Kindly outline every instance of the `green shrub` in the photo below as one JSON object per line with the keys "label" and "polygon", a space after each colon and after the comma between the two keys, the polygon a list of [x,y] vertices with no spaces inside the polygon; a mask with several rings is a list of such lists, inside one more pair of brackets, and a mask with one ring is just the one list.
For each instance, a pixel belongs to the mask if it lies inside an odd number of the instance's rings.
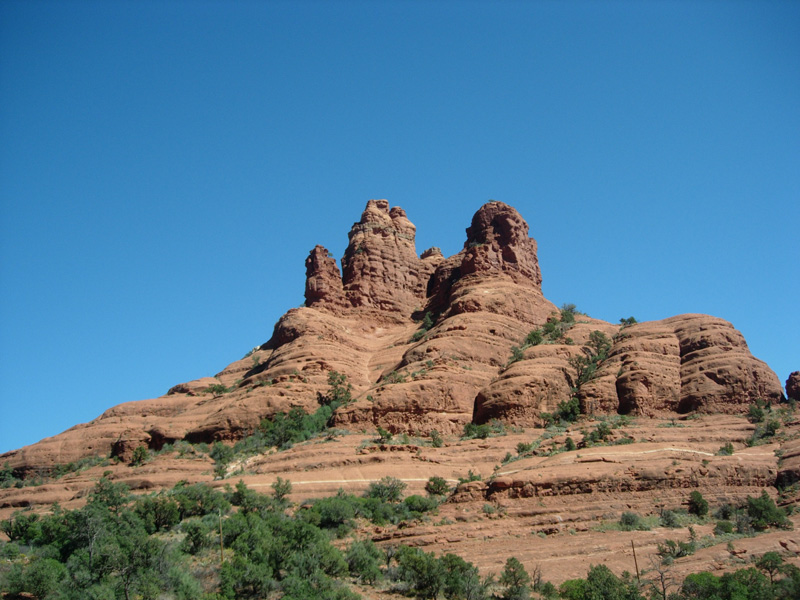
{"label": "green shrub", "polygon": [[702,517],[708,513],[708,502],[703,497],[701,493],[695,490],[690,493],[688,504],[688,512],[697,516]]}
{"label": "green shrub", "polygon": [[376,443],[385,444],[392,440],[393,434],[379,426],[377,428],[378,437],[375,441]]}
{"label": "green shrub", "polygon": [[575,388],[578,390],[586,383],[590,381],[594,378],[599,367],[606,359],[611,348],[611,340],[603,333],[597,330],[590,333],[589,342],[583,347],[586,354],[574,357],[569,360],[570,365],[575,369]]}
{"label": "green shrub", "polygon": [[532,443],[519,442],[516,447],[516,450],[519,455],[524,455],[534,450],[534,444]]}
{"label": "green shrub", "polygon": [[181,545],[181,549],[186,552],[193,555],[201,551],[210,545],[211,541],[209,537],[210,529],[202,520],[196,519],[186,520],[181,526],[186,535]]}
{"label": "green shrub", "polygon": [[576,315],[580,313],[579,312],[575,304],[571,303],[563,303],[560,309],[560,318],[562,322],[569,323],[574,323]]}
{"label": "green shrub", "polygon": [[284,502],[288,496],[292,491],[292,485],[290,480],[285,480],[278,476],[275,482],[270,485],[273,490],[273,497],[279,502]]}
{"label": "green shrub", "polygon": [[546,426],[555,425],[562,423],[572,423],[578,420],[580,416],[580,400],[576,397],[572,397],[569,401],[560,401],[554,413],[541,412],[541,417],[544,421]]}
{"label": "green shrub", "polygon": [[664,559],[668,560],[688,556],[695,553],[696,545],[694,541],[685,542],[667,539],[662,543],[657,543],[657,554]]}
{"label": "green shrub", "polygon": [[450,490],[450,486],[444,478],[437,476],[432,476],[425,485],[425,489],[427,493],[433,496],[438,496],[447,495]]}
{"label": "green shrub", "polygon": [[524,353],[523,349],[517,346],[511,346],[511,355],[508,360],[506,367],[516,362],[520,361],[524,359]]}
{"label": "green shrub", "polygon": [[756,404],[750,404],[747,416],[748,420],[752,423],[759,423],[764,421],[765,415],[763,408]]}
{"label": "green shrub", "polygon": [[180,522],[180,509],[178,503],[168,494],[163,492],[156,495],[138,497],[134,505],[134,511],[141,520],[147,532],[150,534],[160,531],[169,530]]}
{"label": "green shrub", "polygon": [[376,482],[372,482],[365,493],[365,497],[370,498],[375,498],[387,502],[399,502],[402,497],[402,493],[408,485],[395,477],[387,476]]}
{"label": "green shrub", "polygon": [[671,510],[663,510],[660,516],[660,525],[664,527],[671,528],[675,528],[680,527],[680,524],[677,513]]}
{"label": "green shrub", "polygon": [[734,451],[734,448],[731,442],[727,442],[724,446],[720,447],[716,454],[722,456],[726,456],[733,455]]}
{"label": "green shrub", "polygon": [[481,580],[477,567],[454,554],[448,553],[439,559],[443,566],[445,572],[442,593],[448,599],[488,600],[488,589],[492,582],[491,578]]}
{"label": "green shrub", "polygon": [[396,371],[392,371],[384,377],[381,381],[381,383],[386,384],[391,384],[404,383],[406,380],[406,375]]}
{"label": "green shrub", "polygon": [[647,530],[648,528],[637,513],[631,512],[623,512],[619,521],[620,529],[624,531]]}
{"label": "green shrub", "polygon": [[67,574],[67,569],[64,564],[53,558],[37,558],[30,562],[24,570],[23,579],[24,590],[32,594],[37,598],[45,598],[58,587]]}
{"label": "green shrub", "polygon": [[611,434],[611,426],[605,421],[601,421],[596,425],[595,429],[590,432],[587,438],[587,442],[590,444],[597,444],[606,441]]}
{"label": "green shrub", "polygon": [[407,497],[403,500],[403,504],[407,507],[411,514],[411,516],[418,516],[424,513],[436,510],[439,504],[438,500],[435,497],[429,496],[412,495]]}
{"label": "green shrub", "polygon": [[0,523],[0,528],[8,537],[10,541],[23,541],[28,544],[38,536],[40,531],[39,515],[35,513],[26,511],[15,511],[11,518]]}
{"label": "green shrub", "polygon": [[791,528],[791,523],[781,509],[777,507],[765,490],[758,498],[747,497],[747,504],[746,509],[753,528],[758,531],[762,531],[770,527]]}
{"label": "green shrub", "polygon": [[509,557],[506,562],[500,575],[499,582],[504,588],[500,597],[504,600],[526,600],[530,598],[530,588],[531,578],[519,560],[514,557]]}
{"label": "green shrub", "polygon": [[485,439],[491,436],[492,430],[488,424],[483,424],[479,425],[471,422],[465,425],[462,435],[462,439]]}
{"label": "green shrub", "polygon": [[352,385],[348,383],[345,375],[335,371],[329,371],[327,382],[329,387],[327,393],[320,399],[320,403],[329,406],[333,405],[334,410],[339,407],[348,404],[352,401]]}
{"label": "green shrub", "polygon": [[765,443],[777,433],[780,428],[780,422],[775,419],[771,419],[771,420],[757,424],[753,433],[747,441],[748,446],[753,446]]}
{"label": "green shrub", "polygon": [[733,533],[734,527],[733,523],[729,521],[725,520],[720,520],[722,521],[717,521],[714,530],[714,535],[718,536]]}
{"label": "green shrub", "polygon": [[464,483],[475,481],[480,481],[482,478],[480,474],[477,474],[470,470],[469,469],[467,477],[458,477],[459,484]]}
{"label": "green shrub", "polygon": [[713,515],[716,519],[723,520],[729,520],[733,518],[736,511],[735,507],[728,503],[722,503],[716,510]]}
{"label": "green shrub", "polygon": [[352,543],[345,554],[345,559],[347,563],[351,574],[357,577],[363,581],[370,584],[374,584],[381,576],[380,564],[384,554],[375,545],[370,539],[366,540],[359,540]]}
{"label": "green shrub", "polygon": [[216,397],[227,393],[232,390],[227,387],[221,383],[213,384],[204,390],[204,393],[209,393]]}
{"label": "green shrub", "polygon": [[528,346],[535,346],[541,344],[544,340],[544,336],[541,330],[537,329],[532,331],[527,335],[525,339],[524,344]]}
{"label": "green shrub", "polygon": [[0,470],[0,487],[3,488],[11,487],[16,480],[17,480],[11,467],[9,462],[5,461],[4,465]]}
{"label": "green shrub", "polygon": [[398,563],[400,576],[415,592],[419,598],[428,599],[435,599],[444,587],[446,573],[444,564],[431,553],[426,553],[420,549],[403,546],[398,551],[395,557]]}
{"label": "green shrub", "polygon": [[587,583],[585,579],[571,579],[563,582],[559,587],[559,593],[560,597],[566,600],[585,600],[587,597]]}
{"label": "green shrub", "polygon": [[304,520],[324,529],[335,530],[338,534],[343,535],[353,527],[358,505],[353,497],[341,494],[335,496],[317,499],[313,504],[311,509],[302,513]]}
{"label": "green shrub", "polygon": [[203,483],[198,483],[190,485],[179,484],[174,487],[171,493],[171,497],[179,506],[180,520],[194,516],[201,516],[219,512],[226,513],[230,508],[230,504],[222,492],[214,489]]}
{"label": "green shrub", "polygon": [[145,446],[137,446],[134,450],[130,464],[133,466],[140,466],[148,459],[149,455],[148,448]]}
{"label": "green shrub", "polygon": [[439,448],[443,446],[443,440],[440,433],[436,429],[430,431],[431,445],[435,448]]}

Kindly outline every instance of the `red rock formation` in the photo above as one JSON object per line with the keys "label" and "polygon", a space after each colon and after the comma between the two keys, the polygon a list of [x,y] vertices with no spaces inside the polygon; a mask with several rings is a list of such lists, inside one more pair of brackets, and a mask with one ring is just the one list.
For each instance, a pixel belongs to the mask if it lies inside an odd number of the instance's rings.
{"label": "red rock formation", "polygon": [[416,227],[407,219],[405,212],[399,207],[390,208],[387,200],[370,200],[360,220],[352,226],[349,236],[349,244],[342,260],[344,293],[353,307],[373,307],[388,313],[399,313],[407,317],[424,303],[428,277],[431,271],[430,262],[418,257],[415,250]]}
{"label": "red rock formation", "polygon": [[342,308],[348,304],[344,296],[341,275],[334,259],[328,250],[322,246],[317,245],[306,260],[306,287],[305,292],[306,306],[321,306],[325,305]]}
{"label": "red rock formation", "polygon": [[791,373],[787,379],[785,387],[786,393],[787,398],[792,399],[796,401],[800,401],[800,371],[796,371]]}
{"label": "red rock formation", "polygon": [[547,345],[534,347],[526,351],[524,359],[514,364],[482,390],[476,401],[475,419],[480,423],[496,418],[527,425],[541,423],[540,412],[552,412],[560,402],[569,400],[577,373],[569,359],[587,351],[578,346],[586,342],[590,330],[601,330],[614,340],[607,359],[601,364],[594,378],[582,386],[578,394],[585,411],[590,414],[614,414],[655,415],[667,412],[684,413],[695,411],[726,413],[742,413],[756,398],[778,403],[783,395],[777,377],[766,364],[751,355],[741,334],[728,322],[704,315],[682,315],[660,321],[637,324],[623,329],[597,321],[577,324],[568,334],[575,339],[575,345]]}
{"label": "red rock formation", "polygon": [[471,225],[467,230],[467,239],[461,264],[461,275],[465,276],[474,273],[502,273],[509,276],[515,283],[522,285],[531,285],[540,290],[542,279],[538,263],[536,242],[528,236],[528,225],[515,209],[501,202],[492,201],[481,207],[473,217]]}
{"label": "red rock formation", "polygon": [[[168,442],[234,440],[252,431],[262,419],[296,406],[312,412],[317,406],[317,394],[326,392],[328,373],[338,370],[353,386],[354,403],[336,412],[336,424],[362,429],[379,425],[392,431],[458,433],[468,421],[484,422],[495,417],[522,426],[541,423],[541,413],[555,410],[559,402],[569,399],[577,382],[573,359],[586,354],[585,345],[595,329],[615,340],[594,378],[580,388],[580,400],[589,413],[659,414],[694,411],[743,412],[755,397],[778,402],[782,393],[776,375],[751,355],[740,333],[723,320],[701,315],[687,315],[623,328],[581,315],[568,334],[574,343],[544,344],[526,349],[522,360],[509,364],[512,346],[520,346],[528,332],[543,325],[558,309],[542,296],[536,242],[528,236],[528,225],[515,209],[497,201],[480,207],[467,231],[463,250],[446,259],[436,247],[416,256],[414,227],[401,208],[390,208],[386,200],[371,200],[351,232],[340,272],[326,248],[315,246],[306,261],[306,307],[293,309],[280,318],[270,340],[247,357],[232,363],[216,376],[172,387],[165,397],[115,406],[93,421],[1,457],[19,472],[34,470],[92,455],[129,454],[140,443],[156,449]],[[215,383],[229,389],[225,392],[209,393]]]}

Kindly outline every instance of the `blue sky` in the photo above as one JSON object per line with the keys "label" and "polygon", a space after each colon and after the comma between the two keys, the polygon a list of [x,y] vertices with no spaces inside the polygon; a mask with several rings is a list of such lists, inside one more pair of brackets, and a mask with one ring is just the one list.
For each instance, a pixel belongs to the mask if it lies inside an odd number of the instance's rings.
{"label": "blue sky", "polygon": [[800,366],[800,245],[800,2],[154,2],[8,2],[0,3],[0,372],[0,452],[20,447],[90,419],[119,402],[161,396],[174,384],[215,373],[268,339],[279,316],[303,302],[305,257],[318,242],[341,258],[350,227],[372,197],[403,207],[417,227],[417,251],[438,244],[447,256],[460,250],[473,212],[488,199],[502,200],[521,211],[538,243],[545,295],[557,304],[571,302],[590,315],[614,322],[631,315],[642,321],[695,311],[725,318],[743,332],[753,353],[773,367],[782,382]]}

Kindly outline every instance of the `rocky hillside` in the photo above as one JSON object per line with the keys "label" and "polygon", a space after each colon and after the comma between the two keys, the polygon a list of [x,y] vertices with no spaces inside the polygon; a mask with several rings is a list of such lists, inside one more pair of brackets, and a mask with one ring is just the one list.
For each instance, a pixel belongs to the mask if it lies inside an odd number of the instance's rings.
{"label": "rocky hillside", "polygon": [[515,426],[537,426],[562,403],[577,394],[584,414],[679,415],[693,412],[742,413],[755,398],[775,403],[784,396],[779,380],[766,364],[751,355],[744,338],[730,323],[706,315],[683,315],[655,322],[613,324],[596,320],[568,308],[561,310],[542,296],[536,242],[529,236],[528,225],[515,209],[500,202],[488,202],[473,217],[461,252],[446,259],[437,247],[416,254],[414,226],[400,207],[391,208],[386,200],[371,200],[351,231],[341,267],[323,246],[314,247],[306,261],[306,304],[280,317],[270,341],[214,376],[174,386],[164,397],[116,405],[92,421],[0,457],[21,476],[93,455],[127,458],[138,445],[154,450],[174,441],[203,442],[239,439],[253,430],[262,419],[297,406],[312,413],[332,371],[346,375],[356,401],[336,413],[336,425],[356,430],[380,426],[394,433],[459,433],[467,422],[485,423],[493,419]]}

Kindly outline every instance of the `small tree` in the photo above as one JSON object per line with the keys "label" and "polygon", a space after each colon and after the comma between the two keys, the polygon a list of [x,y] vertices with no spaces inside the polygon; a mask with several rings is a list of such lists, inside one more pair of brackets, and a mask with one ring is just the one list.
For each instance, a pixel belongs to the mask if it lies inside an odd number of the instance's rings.
{"label": "small tree", "polygon": [[393,438],[393,434],[387,430],[379,426],[377,428],[378,438],[375,440],[377,443],[384,444],[388,442]]}
{"label": "small tree", "polygon": [[620,528],[624,531],[632,531],[642,529],[644,528],[641,518],[637,513],[627,511],[622,513],[619,522]]}
{"label": "small tree", "polygon": [[450,490],[450,486],[445,479],[439,476],[432,476],[425,485],[425,489],[427,493],[433,496],[439,496],[448,494]]}
{"label": "small tree", "polygon": [[146,446],[137,446],[134,450],[130,464],[133,466],[139,466],[143,464],[148,458],[149,454],[148,450]]}
{"label": "small tree", "polygon": [[770,585],[774,584],[774,576],[781,570],[784,561],[780,555],[774,551],[767,552],[756,560],[755,565],[757,568],[767,573],[770,579]]}
{"label": "small tree", "polygon": [[544,337],[541,329],[537,329],[530,332],[525,339],[525,345],[530,346],[535,346],[540,344],[544,341]]}
{"label": "small tree", "polygon": [[336,407],[350,403],[352,400],[352,385],[348,383],[345,375],[335,371],[328,372],[328,383],[329,387],[328,392],[325,396],[319,396],[320,404],[333,405]]}
{"label": "small tree", "polygon": [[700,492],[695,490],[691,492],[688,503],[688,512],[699,517],[705,516],[708,512],[708,502],[705,500]]}
{"label": "small tree", "polygon": [[369,498],[376,498],[386,502],[398,502],[402,499],[402,494],[407,485],[399,479],[389,476],[385,476],[379,482],[371,482],[365,495]]}
{"label": "small tree", "polygon": [[519,560],[514,557],[509,557],[500,576],[499,583],[505,587],[501,596],[504,600],[528,600],[530,597],[530,577],[524,567]]}
{"label": "small tree", "polygon": [[279,502],[283,503],[287,497],[292,491],[292,485],[291,481],[287,479],[282,479],[279,475],[274,483],[270,484],[273,490],[273,497]]}
{"label": "small tree", "polygon": [[31,593],[37,598],[45,598],[60,584],[58,583],[67,577],[67,569],[62,563],[52,558],[37,558],[31,562],[24,572],[23,578],[25,590]]}
{"label": "small tree", "polygon": [[405,546],[400,548],[396,556],[400,569],[401,578],[414,588],[418,597],[425,599],[435,599],[445,584],[445,568],[444,563],[435,557],[433,553],[427,553],[419,549]]}
{"label": "small tree", "polygon": [[210,393],[216,398],[230,391],[228,387],[221,383],[215,383],[208,387],[205,391],[206,393]]}
{"label": "small tree", "polygon": [[477,567],[454,554],[448,553],[440,558],[445,570],[443,593],[448,600],[483,600],[487,598],[488,585],[486,580],[481,580]]}
{"label": "small tree", "polygon": [[756,498],[747,497],[747,513],[751,521],[752,527],[758,531],[762,531],[772,526],[783,527],[790,527],[791,523],[786,517],[784,512],[776,506],[774,502],[764,489],[760,497]]}
{"label": "small tree", "polygon": [[345,556],[351,574],[356,576],[367,583],[373,584],[381,577],[380,562],[383,557],[383,553],[375,545],[370,539],[355,541],[349,548]]}
{"label": "small tree", "polygon": [[591,566],[586,579],[586,594],[585,598],[589,599],[618,600],[628,600],[631,596],[624,580],[619,578],[605,565]]}
{"label": "small tree", "polygon": [[184,551],[192,555],[196,554],[211,544],[209,537],[210,528],[201,520],[197,519],[192,519],[184,522],[181,527],[186,534],[181,547]]}
{"label": "small tree", "polygon": [[510,365],[516,362],[523,360],[524,356],[524,352],[523,349],[517,346],[511,346],[511,356],[508,361],[507,365]]}
{"label": "small tree", "polygon": [[435,429],[430,432],[431,445],[436,448],[442,447],[444,443],[440,433]]}

